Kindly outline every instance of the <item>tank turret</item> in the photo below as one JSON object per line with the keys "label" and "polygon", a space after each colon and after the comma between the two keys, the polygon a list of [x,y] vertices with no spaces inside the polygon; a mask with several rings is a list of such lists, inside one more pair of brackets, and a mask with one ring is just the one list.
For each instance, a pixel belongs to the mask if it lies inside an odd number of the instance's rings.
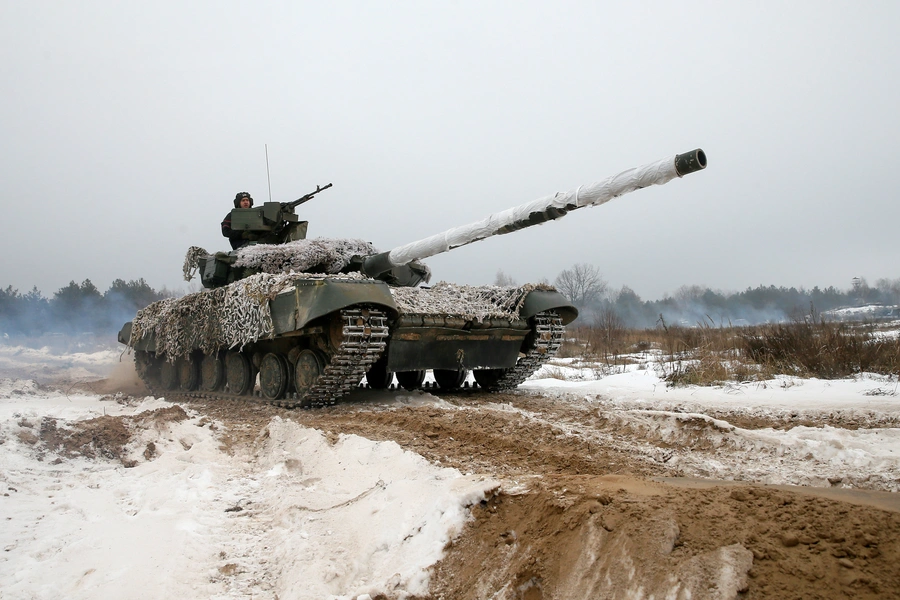
{"label": "tank turret", "polygon": [[[245,208],[235,207],[230,213],[229,224],[231,231],[242,236],[245,245],[279,245],[305,239],[308,228],[308,222],[299,220],[295,209],[321,192],[332,187],[332,182],[324,186],[317,186],[315,190],[291,202],[265,202],[260,207]],[[253,274],[252,270],[232,267],[238,259],[235,252],[219,252],[211,256],[200,248],[192,247],[189,251],[185,266],[185,278],[190,281],[195,271],[199,271],[202,285],[207,288],[215,288],[230,284],[234,281]]]}
{"label": "tank turret", "polygon": [[[307,223],[297,219],[294,208],[332,185],[328,184],[291,203],[268,202],[257,208],[235,209],[231,214],[232,228],[247,232],[248,243],[234,251],[211,254],[200,248],[190,248],[185,261],[186,278],[199,270],[205,291],[157,302],[143,309],[119,332],[119,340],[134,350],[137,372],[152,390],[167,395],[234,397],[255,393],[282,407],[331,404],[357,386],[363,375],[371,387],[384,388],[394,381],[410,391],[428,384],[447,393],[469,385],[468,374],[473,371],[474,385],[491,391],[515,388],[551,358],[561,345],[565,325],[577,318],[577,309],[552,286],[539,284],[510,287],[457,285],[443,282],[431,287],[416,287],[430,278],[429,270],[420,260],[473,242],[554,220],[585,206],[595,206],[649,185],[659,185],[706,167],[706,155],[699,149],[625,171],[596,183],[557,193],[382,253],[359,239],[306,239]],[[427,370],[434,381],[425,383]]]}

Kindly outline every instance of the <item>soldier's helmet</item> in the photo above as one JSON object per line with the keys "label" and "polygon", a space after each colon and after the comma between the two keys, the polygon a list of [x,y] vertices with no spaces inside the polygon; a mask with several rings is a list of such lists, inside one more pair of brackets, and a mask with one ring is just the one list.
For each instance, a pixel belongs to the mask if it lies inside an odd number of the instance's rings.
{"label": "soldier's helmet", "polygon": [[235,197],[234,202],[234,208],[240,208],[240,203],[242,199],[247,198],[250,200],[250,206],[252,207],[254,203],[252,196],[247,192],[238,192]]}

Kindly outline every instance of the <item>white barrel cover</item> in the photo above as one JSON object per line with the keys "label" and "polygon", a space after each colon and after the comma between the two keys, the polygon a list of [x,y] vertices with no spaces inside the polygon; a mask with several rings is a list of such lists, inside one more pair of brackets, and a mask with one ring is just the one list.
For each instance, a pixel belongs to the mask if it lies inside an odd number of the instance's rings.
{"label": "white barrel cover", "polygon": [[662,185],[679,176],[675,167],[675,156],[620,172],[601,181],[566,192],[559,192],[491,215],[479,221],[466,225],[449,229],[443,232],[393,249],[389,254],[389,260],[394,266],[404,265],[415,259],[422,259],[505,232],[500,230],[528,220],[530,215],[552,209],[571,210],[587,206],[596,206],[622,195],[652,185]]}

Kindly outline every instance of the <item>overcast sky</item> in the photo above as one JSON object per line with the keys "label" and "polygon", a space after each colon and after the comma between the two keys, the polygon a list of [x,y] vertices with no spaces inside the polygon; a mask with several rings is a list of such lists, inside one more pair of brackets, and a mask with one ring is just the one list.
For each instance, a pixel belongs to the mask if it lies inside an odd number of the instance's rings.
{"label": "overcast sky", "polygon": [[0,96],[0,169],[5,197],[0,285],[52,293],[69,282],[89,278],[103,291],[114,278],[145,279],[154,287],[189,289],[181,277],[182,258],[191,244],[213,251],[229,247],[218,228],[237,191],[249,190],[258,203],[267,199],[265,147],[268,143],[273,200],[289,201],[328,181],[335,185],[302,208],[311,237],[359,237],[384,250],[552,193],[591,183],[622,170],[701,146],[709,156],[707,170],[532,229],[480,242],[428,260],[437,280],[491,284],[499,268],[521,283],[549,279],[578,261],[596,265],[613,287],[628,285],[647,300],[692,283],[733,291],[760,284],[849,287],[852,276],[900,278],[900,203],[897,173],[900,142],[900,2],[328,2],[32,2],[0,0],[0,63],[3,84]]}

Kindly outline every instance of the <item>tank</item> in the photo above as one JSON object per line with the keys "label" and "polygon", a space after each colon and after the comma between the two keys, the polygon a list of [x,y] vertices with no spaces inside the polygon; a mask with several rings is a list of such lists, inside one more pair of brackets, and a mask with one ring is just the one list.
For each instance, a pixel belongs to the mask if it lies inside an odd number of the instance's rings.
{"label": "tank", "polygon": [[211,253],[195,246],[188,250],[183,268],[186,280],[198,274],[205,290],[179,298],[161,300],[141,310],[119,333],[119,341],[133,350],[138,374],[155,393],[168,396],[217,397],[257,396],[283,408],[332,405],[365,379],[372,388],[386,388],[394,382],[411,391],[422,386],[429,370],[436,386],[447,392],[466,387],[470,371],[476,386],[490,392],[515,388],[555,355],[562,342],[566,325],[577,317],[577,308],[551,285],[535,284],[511,287],[459,285],[443,282],[427,287],[432,274],[422,259],[480,240],[555,220],[581,207],[595,206],[649,185],[659,185],[707,167],[705,153],[698,149],[627,170],[593,184],[562,193],[556,193],[385,252],[377,252],[370,243],[357,239],[307,239],[308,222],[298,220],[295,208],[330,187],[331,183],[289,203],[267,202],[259,207],[231,211],[231,230],[243,232],[246,244],[233,251]]}

